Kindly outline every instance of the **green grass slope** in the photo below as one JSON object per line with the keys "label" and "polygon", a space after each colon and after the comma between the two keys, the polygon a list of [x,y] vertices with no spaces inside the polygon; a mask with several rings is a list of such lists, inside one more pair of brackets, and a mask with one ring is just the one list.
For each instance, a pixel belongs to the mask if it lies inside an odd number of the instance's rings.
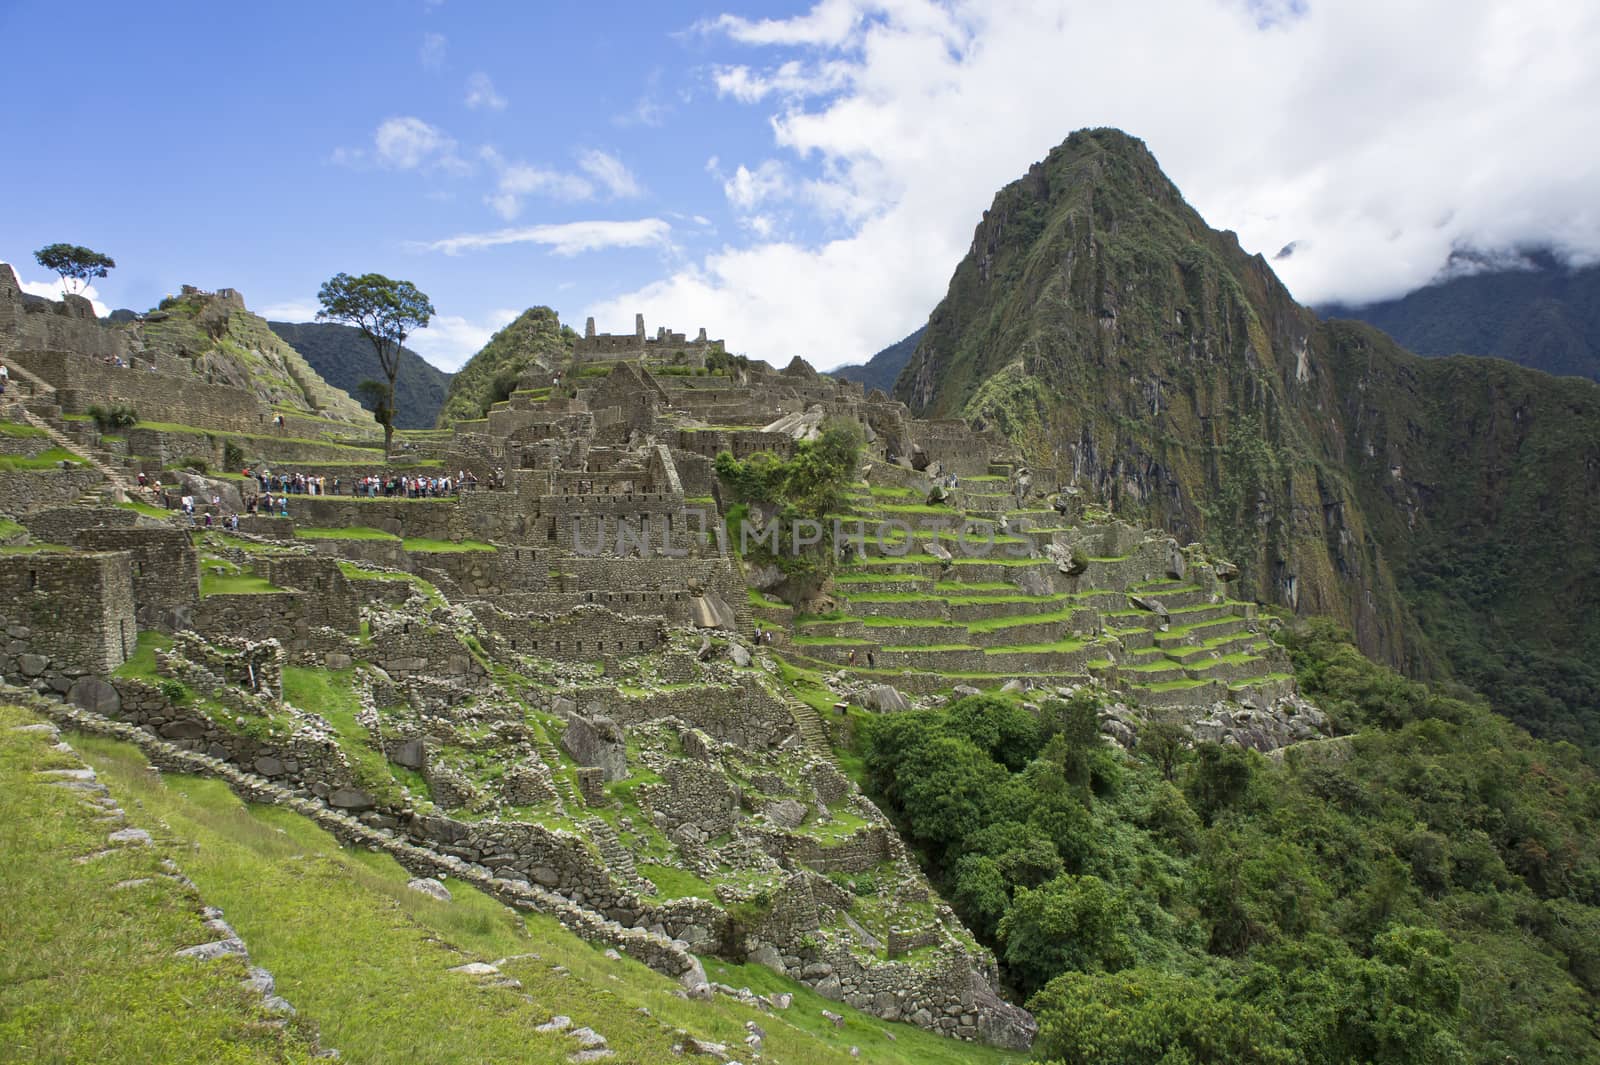
{"label": "green grass slope", "polygon": [[[297,1025],[280,1026],[258,996],[238,986],[246,974],[244,961],[233,956],[205,963],[174,956],[177,950],[216,938],[202,928],[201,898],[170,876],[161,862],[178,851],[164,835],[155,846],[113,846],[106,837],[123,825],[104,821],[75,790],[47,782],[51,770],[82,768],[78,757],[54,750],[47,733],[16,731],[41,719],[16,707],[0,706],[0,852],[6,863],[0,893],[5,932],[0,938],[0,1060],[37,1063],[68,1062],[256,1063],[309,1061],[317,1047]],[[141,811],[130,810],[132,825],[154,828]]]}
{"label": "green grass slope", "polygon": [[500,331],[451,378],[448,394],[438,415],[437,424],[444,428],[454,421],[481,418],[493,403],[503,399],[515,388],[518,375],[532,366],[551,368],[566,363],[571,357],[573,340],[578,336],[571,328],[562,326],[554,310],[542,306],[529,309]]}
{"label": "green grass slope", "polygon": [[[125,744],[75,733],[68,737],[136,823],[155,835],[158,853],[174,855],[206,904],[218,906],[297,1012],[294,1029],[255,1034],[251,999],[229,995],[233,971],[174,967],[145,914],[102,898],[106,884],[144,869],[72,865],[70,857],[94,848],[97,826],[77,835],[59,827],[62,809],[78,802],[69,793],[15,786],[56,756],[38,738],[6,731],[4,726],[38,719],[10,709],[0,719],[0,806],[7,864],[32,870],[46,854],[62,856],[49,875],[0,878],[3,913],[29,913],[38,928],[0,938],[0,1045],[47,1048],[35,1060],[119,1062],[178,1061],[296,1061],[303,1031],[359,1063],[567,1063],[577,1046],[569,1036],[535,1030],[557,1014],[601,1033],[619,1061],[642,1064],[678,1062],[683,1033],[725,1045],[743,1061],[748,1021],[766,1030],[763,1061],[831,1065],[863,1060],[898,1065],[1021,1065],[1023,1056],[946,1040],[905,1025],[887,1024],[826,1000],[761,968],[708,964],[711,978],[763,992],[786,991],[796,996],[789,1010],[757,1011],[720,995],[708,1003],[685,999],[676,983],[629,959],[613,960],[546,917],[518,913],[458,882],[448,883],[453,899],[444,903],[406,888],[409,875],[387,855],[346,849],[308,820],[281,808],[246,805],[218,781],[152,772],[143,753]],[[73,1032],[94,1027],[102,1013],[109,1029],[138,1019],[151,1033],[127,1042]],[[494,963],[500,974],[481,978],[448,970],[470,962]],[[219,1050],[207,1037],[212,1027],[239,1042]],[[140,962],[157,967],[146,980],[123,978]],[[186,1027],[194,1001],[204,1002],[205,1016]],[[839,1029],[821,1015],[823,1008],[845,1015]],[[227,978],[201,987],[193,982],[214,971]],[[175,932],[166,937],[181,946],[196,940]]]}

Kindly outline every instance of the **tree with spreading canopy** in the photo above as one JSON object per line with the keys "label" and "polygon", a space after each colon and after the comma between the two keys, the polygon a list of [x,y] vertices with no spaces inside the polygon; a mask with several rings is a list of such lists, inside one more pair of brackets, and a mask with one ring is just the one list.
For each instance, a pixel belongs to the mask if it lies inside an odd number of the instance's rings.
{"label": "tree with spreading canopy", "polygon": [[394,393],[403,345],[410,333],[428,325],[435,311],[428,297],[409,281],[395,280],[376,273],[354,276],[341,272],[321,286],[318,296],[321,307],[316,316],[318,320],[341,322],[358,328],[373,346],[386,379],[368,393],[374,402],[376,420],[383,426],[385,458],[390,455],[395,417]]}
{"label": "tree with spreading canopy", "polygon": [[[63,243],[55,243],[35,251],[35,259],[40,265],[57,273],[61,278],[64,294],[82,291],[92,279],[105,277],[116,264],[111,257],[82,246]],[[69,287],[68,281],[74,282],[77,287]]]}

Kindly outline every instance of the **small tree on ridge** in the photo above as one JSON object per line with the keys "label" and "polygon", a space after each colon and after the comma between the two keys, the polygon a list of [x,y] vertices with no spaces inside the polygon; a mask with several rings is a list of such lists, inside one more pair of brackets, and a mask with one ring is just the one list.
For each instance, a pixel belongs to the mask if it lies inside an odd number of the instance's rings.
{"label": "small tree on ridge", "polygon": [[[56,242],[34,252],[36,261],[42,266],[57,273],[61,278],[64,294],[82,291],[93,278],[104,278],[116,264],[111,257],[82,246]],[[77,288],[69,288],[69,280],[76,282]]]}

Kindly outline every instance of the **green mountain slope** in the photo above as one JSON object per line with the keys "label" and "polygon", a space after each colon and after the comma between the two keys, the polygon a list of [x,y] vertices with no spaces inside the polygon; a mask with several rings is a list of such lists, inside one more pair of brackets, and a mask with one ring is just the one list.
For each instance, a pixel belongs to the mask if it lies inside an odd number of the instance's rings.
{"label": "green mountain slope", "polygon": [[1584,655],[1599,632],[1600,510],[1600,389],[1485,360],[1419,359],[1371,327],[1323,322],[1291,298],[1262,257],[1246,255],[1232,233],[1213,231],[1183,199],[1142,143],[1116,130],[1080,131],[997,195],[895,390],[919,412],[999,425],[1043,476],[1078,484],[1130,514],[1229,551],[1243,567],[1243,593],[1305,613],[1330,613],[1352,626],[1362,647],[1418,675],[1458,674],[1490,690],[1498,706],[1546,732],[1600,741],[1600,688]]}
{"label": "green mountain slope", "polygon": [[1425,355],[1473,354],[1504,358],[1548,373],[1600,380],[1600,265],[1571,270],[1546,252],[1528,255],[1528,268],[1477,273],[1441,281],[1397,299],[1360,306],[1331,305],[1317,309],[1327,317],[1354,318],[1378,326],[1410,350]]}
{"label": "green mountain slope", "polygon": [[208,381],[255,392],[264,403],[285,411],[311,414],[368,427],[372,418],[346,392],[324,380],[299,352],[274,333],[265,320],[247,310],[241,301],[195,291],[163,300],[138,326],[140,340],[148,349],[191,360],[193,371]]}
{"label": "green mountain slope", "polygon": [[861,382],[867,390],[878,389],[890,391],[903,368],[910,359],[926,329],[924,325],[905,338],[879,351],[865,363],[841,366],[830,372],[832,376],[845,380]]}
{"label": "green mountain slope", "polygon": [[[365,380],[382,380],[383,374],[370,343],[355,327],[331,323],[301,323],[269,322],[271,330],[302,355],[324,380],[360,400],[359,386]],[[451,376],[428,363],[409,348],[402,348],[396,383],[396,427],[401,428],[431,428],[444,401]]]}
{"label": "green mountain slope", "polygon": [[437,424],[443,427],[456,420],[481,418],[493,403],[503,399],[515,388],[518,376],[530,367],[552,368],[570,359],[576,332],[569,327],[562,326],[555,311],[544,306],[530,308],[493,336],[483,349],[471,358],[451,380],[447,396],[437,418]]}

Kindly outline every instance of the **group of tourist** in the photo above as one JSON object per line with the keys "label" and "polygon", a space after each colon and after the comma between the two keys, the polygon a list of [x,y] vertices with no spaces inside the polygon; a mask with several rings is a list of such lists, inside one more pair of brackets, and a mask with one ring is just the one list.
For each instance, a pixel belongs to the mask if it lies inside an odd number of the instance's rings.
{"label": "group of tourist", "polygon": [[[461,491],[477,489],[477,477],[468,471],[462,471],[457,477],[443,476],[427,476],[370,475],[359,479],[352,484],[352,494],[357,496],[376,497],[431,498],[455,495]],[[339,480],[335,479],[335,491],[339,492]]]}
{"label": "group of tourist", "polygon": [[455,495],[464,490],[476,490],[479,482],[474,472],[463,470],[456,475],[415,476],[392,474],[372,474],[352,479],[348,484],[340,476],[310,475],[304,473],[276,474],[264,469],[254,473],[247,467],[242,472],[245,477],[255,480],[262,494],[303,495],[319,496],[344,494],[370,498],[440,498]]}

